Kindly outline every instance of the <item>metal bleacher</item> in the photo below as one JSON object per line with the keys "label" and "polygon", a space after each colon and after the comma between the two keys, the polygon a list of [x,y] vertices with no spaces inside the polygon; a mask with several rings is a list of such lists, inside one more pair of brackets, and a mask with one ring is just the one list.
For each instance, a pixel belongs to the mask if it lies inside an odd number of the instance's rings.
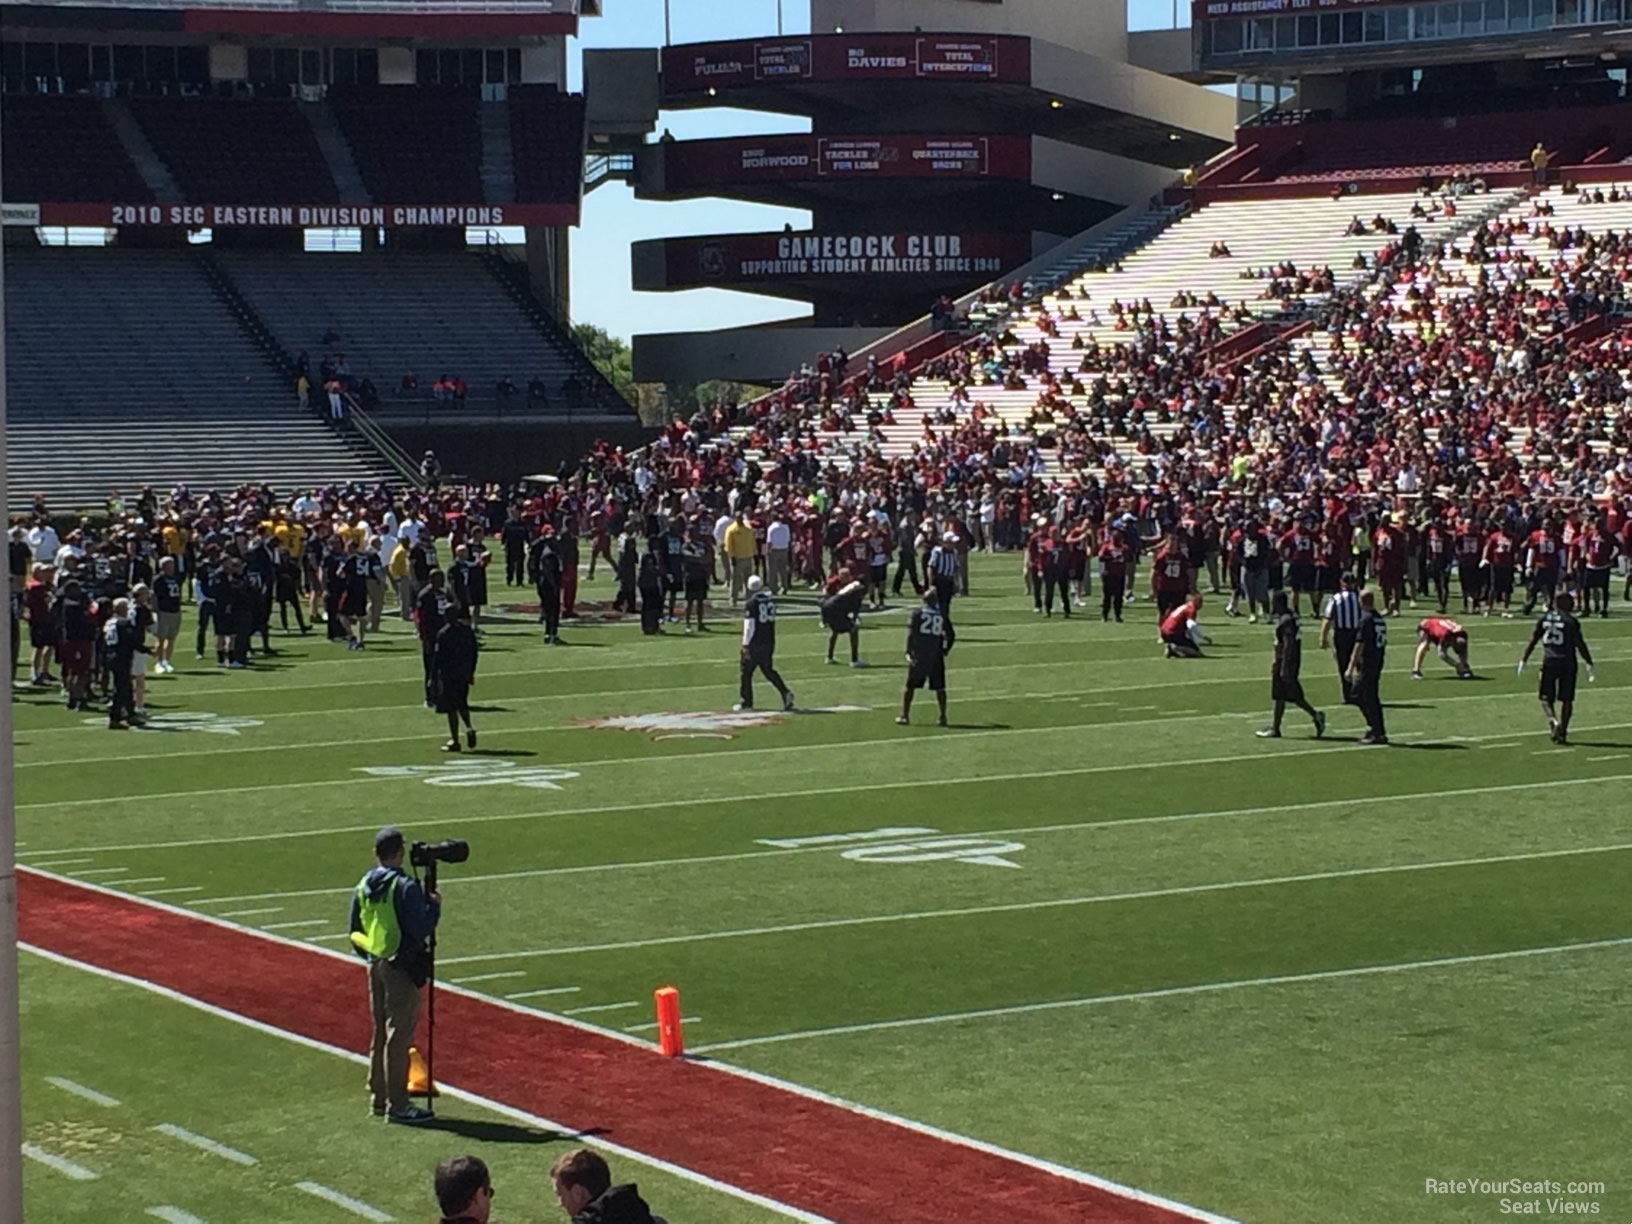
{"label": "metal bleacher", "polygon": [[99,505],[116,486],[127,494],[143,484],[167,491],[179,482],[201,490],[264,482],[281,489],[382,478],[391,470],[379,456],[330,427],[318,414],[300,410],[293,390],[217,299],[187,250],[6,247],[5,252],[6,357],[10,509],[26,507],[33,494],[44,494],[50,505],[70,510]]}

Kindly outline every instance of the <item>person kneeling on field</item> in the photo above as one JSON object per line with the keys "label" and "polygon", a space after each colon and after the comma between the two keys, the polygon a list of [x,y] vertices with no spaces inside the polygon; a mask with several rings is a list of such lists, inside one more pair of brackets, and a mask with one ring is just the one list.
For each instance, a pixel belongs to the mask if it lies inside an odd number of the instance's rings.
{"label": "person kneeling on field", "polygon": [[1422,664],[1430,646],[1436,647],[1440,658],[1455,669],[1459,678],[1470,679],[1474,677],[1469,661],[1469,636],[1465,628],[1455,621],[1442,617],[1430,617],[1419,623],[1418,630],[1418,644],[1412,666],[1411,677],[1418,680],[1423,679]]}
{"label": "person kneeling on field", "polygon": [[1198,593],[1192,595],[1182,604],[1168,612],[1161,622],[1160,635],[1166,658],[1193,658],[1202,657],[1201,645],[1211,644],[1210,639],[1201,628],[1197,619],[1203,603],[1203,597]]}
{"label": "person kneeling on field", "polygon": [[830,634],[826,657],[827,665],[836,664],[835,649],[841,635],[848,634],[850,647],[850,663],[853,668],[860,668],[866,665],[859,659],[859,615],[867,590],[865,584],[852,578],[849,569],[843,569],[828,582],[826,593],[820,604],[822,620]]}
{"label": "person kneeling on field", "polygon": [[662,1218],[653,1214],[633,1183],[612,1185],[609,1165],[595,1152],[581,1148],[564,1154],[555,1161],[550,1171],[559,1203],[573,1224],[667,1224]]}
{"label": "person kneeling on field", "polygon": [[956,635],[950,620],[942,610],[939,596],[933,588],[924,594],[924,606],[915,610],[909,623],[907,639],[907,656],[909,668],[901,713],[896,722],[907,726],[916,690],[927,685],[935,694],[939,709],[939,726],[947,726],[947,700],[945,688],[945,659],[955,643]]}

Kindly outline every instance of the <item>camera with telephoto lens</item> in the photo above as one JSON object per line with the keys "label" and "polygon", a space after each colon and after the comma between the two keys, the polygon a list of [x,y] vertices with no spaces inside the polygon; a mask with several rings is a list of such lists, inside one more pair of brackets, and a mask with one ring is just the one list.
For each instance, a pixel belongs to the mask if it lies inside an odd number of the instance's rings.
{"label": "camera with telephoto lens", "polygon": [[410,849],[410,859],[413,866],[420,868],[428,868],[439,862],[454,863],[463,863],[468,859],[470,851],[468,842],[456,839],[450,839],[432,843],[416,841],[412,843]]}

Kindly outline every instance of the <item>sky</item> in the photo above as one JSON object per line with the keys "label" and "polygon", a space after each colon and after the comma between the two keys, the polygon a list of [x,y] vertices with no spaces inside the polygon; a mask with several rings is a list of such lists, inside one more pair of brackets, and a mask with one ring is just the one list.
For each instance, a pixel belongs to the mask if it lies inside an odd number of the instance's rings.
{"label": "sky", "polygon": [[[571,237],[571,315],[575,321],[596,324],[622,339],[644,332],[708,330],[809,316],[805,304],[720,290],[698,290],[675,293],[637,293],[630,288],[630,243],[651,238],[780,230],[790,221],[796,229],[810,225],[810,213],[714,198],[677,202],[637,201],[628,185],[608,182],[586,197],[582,221]],[[668,0],[673,42],[684,43],[775,35],[779,0]],[[664,43],[664,0],[603,0],[603,17],[583,19],[569,47],[570,89],[581,89],[580,56],[583,48],[652,46]],[[678,140],[809,131],[808,121],[795,117],[723,108],[661,114],[658,131],[668,128]],[[1130,29],[1165,28],[1172,24],[1175,0],[1128,0]],[[810,0],[781,0],[784,33],[804,33],[810,30]],[[1189,0],[1179,0],[1179,21],[1187,24]],[[1070,2],[1111,3],[1116,0],[1066,0]]]}

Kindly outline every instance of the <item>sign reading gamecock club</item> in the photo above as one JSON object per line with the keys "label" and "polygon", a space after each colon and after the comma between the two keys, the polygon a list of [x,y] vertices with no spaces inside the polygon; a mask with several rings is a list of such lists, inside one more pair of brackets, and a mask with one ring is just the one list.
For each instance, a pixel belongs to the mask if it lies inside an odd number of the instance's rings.
{"label": "sign reading gamecock club", "polygon": [[996,276],[1030,258],[1030,240],[1025,234],[868,232],[835,234],[798,233],[667,240],[665,251],[670,285],[771,282],[816,279]]}

